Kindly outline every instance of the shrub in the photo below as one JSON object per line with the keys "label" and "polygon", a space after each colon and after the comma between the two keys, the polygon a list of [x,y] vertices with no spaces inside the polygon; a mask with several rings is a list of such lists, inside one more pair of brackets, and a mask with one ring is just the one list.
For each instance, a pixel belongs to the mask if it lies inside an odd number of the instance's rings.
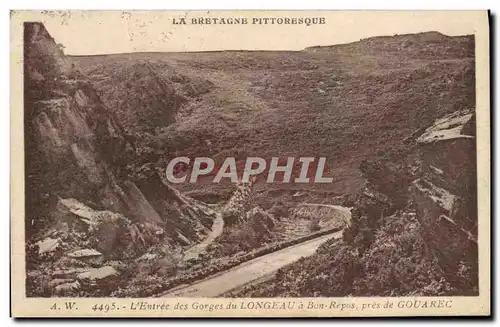
{"label": "shrub", "polygon": [[308,229],[312,232],[319,231],[321,228],[319,223],[319,219],[317,218],[312,218],[308,224]]}
{"label": "shrub", "polygon": [[267,211],[271,214],[277,219],[285,218],[289,216],[289,210],[288,206],[284,205],[283,203],[279,202],[279,203],[272,204],[274,205]]}

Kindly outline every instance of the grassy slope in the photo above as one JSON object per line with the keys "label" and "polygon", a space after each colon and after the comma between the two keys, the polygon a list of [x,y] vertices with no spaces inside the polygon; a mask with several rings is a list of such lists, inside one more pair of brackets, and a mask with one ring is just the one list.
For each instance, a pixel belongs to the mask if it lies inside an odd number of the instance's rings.
{"label": "grassy slope", "polygon": [[[84,57],[72,57],[72,61],[97,84],[110,108],[117,110],[120,104],[117,98],[130,97],[130,101],[138,97],[126,91],[143,79],[134,77],[134,72],[145,61],[148,65],[147,74],[156,73],[160,80],[173,83],[179,94],[188,99],[179,106],[160,104],[156,109],[163,117],[165,111],[177,111],[175,123],[155,131],[158,142],[157,150],[162,158],[158,164],[175,155],[201,156],[254,155],[263,157],[278,156],[326,156],[330,175],[335,177],[333,185],[302,185],[301,188],[322,188],[340,194],[353,191],[362,184],[361,175],[356,167],[363,158],[381,155],[404,146],[401,141],[419,128],[427,125],[443,113],[474,104],[474,78],[473,39],[468,37],[447,37],[434,32],[415,35],[373,38],[350,44],[313,49],[299,52],[232,52],[186,53],[145,53]],[[143,98],[158,97],[154,87],[135,88]],[[209,89],[190,97],[187,86],[200,84]],[[137,111],[150,110],[151,102],[134,102]],[[122,74],[131,74],[127,79],[130,84],[116,82]],[[130,112],[128,108],[118,113],[125,119]],[[182,189],[187,190],[200,186],[184,185]]]}

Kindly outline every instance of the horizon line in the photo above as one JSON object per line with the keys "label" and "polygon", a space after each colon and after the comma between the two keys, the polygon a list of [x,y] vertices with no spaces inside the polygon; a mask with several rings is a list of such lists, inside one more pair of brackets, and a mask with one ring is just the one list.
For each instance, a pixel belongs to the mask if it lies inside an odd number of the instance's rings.
{"label": "horizon line", "polygon": [[366,38],[362,38],[357,40],[343,43],[339,43],[322,45],[311,45],[299,50],[285,49],[278,50],[276,49],[232,49],[210,50],[199,50],[177,51],[141,51],[119,52],[89,54],[75,54],[65,53],[66,56],[77,57],[99,56],[137,54],[162,54],[170,53],[168,54],[181,53],[204,53],[227,52],[302,52],[308,49],[316,48],[341,46],[361,42],[365,40],[379,38],[390,37],[406,36],[433,33],[437,33],[443,36],[450,38],[473,36],[475,34],[468,34],[450,35],[434,30],[428,30],[430,31],[421,32],[387,35],[389,34],[372,36]]}

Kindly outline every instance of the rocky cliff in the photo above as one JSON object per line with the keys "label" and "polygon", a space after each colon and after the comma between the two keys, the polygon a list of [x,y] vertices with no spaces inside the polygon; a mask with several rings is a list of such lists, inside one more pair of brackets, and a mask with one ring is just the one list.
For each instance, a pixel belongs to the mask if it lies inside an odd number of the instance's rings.
{"label": "rocky cliff", "polygon": [[367,257],[378,251],[384,242],[393,242],[387,232],[396,221],[405,225],[400,232],[409,226],[419,226],[414,232],[419,234],[418,239],[424,246],[428,258],[436,261],[436,269],[455,290],[449,292],[470,294],[477,290],[478,251],[477,246],[477,213],[475,115],[473,109],[464,109],[445,115],[426,128],[417,131],[406,141],[407,151],[403,157],[382,161],[365,161],[359,166],[366,180],[366,185],[358,196],[353,216],[353,224],[344,232],[344,239],[349,243],[356,245],[360,254]]}
{"label": "rocky cliff", "polygon": [[[421,172],[421,177],[413,182],[410,190],[415,206],[418,219],[424,228],[425,236],[439,263],[445,272],[459,283],[477,283],[477,267],[478,263],[477,234],[478,219],[477,212],[476,148],[475,129],[475,116],[473,110],[461,110],[445,116],[439,119],[418,137],[417,142],[419,149],[419,161]],[[457,272],[466,268],[472,276],[468,278],[460,278],[456,276]]]}
{"label": "rocky cliff", "polygon": [[153,171],[137,183],[133,178],[123,173],[123,169],[136,154],[132,137],[126,133],[116,117],[104,105],[97,92],[84,76],[77,71],[41,23],[26,23],[24,31],[24,82],[26,178],[26,231],[29,244],[36,244],[35,249],[27,249],[33,261],[28,263],[28,269],[36,267],[42,257],[50,253],[51,260],[57,267],[65,265],[59,261],[68,259],[68,251],[88,250],[91,255],[82,257],[102,257],[100,261],[109,259],[120,260],[126,251],[129,258],[139,255],[150,246],[160,243],[168,247],[175,247],[197,241],[205,235],[213,220],[212,212],[203,204],[184,196],[163,182],[160,176]]}
{"label": "rocky cliff", "polygon": [[404,153],[386,154],[384,159],[373,158],[362,162],[360,167],[366,184],[348,205],[354,207],[349,227],[344,229],[343,242],[328,242],[319,248],[315,255],[301,260],[280,270],[274,277],[264,283],[247,287],[237,294],[230,294],[238,297],[287,296],[403,296],[478,295],[478,263],[477,230],[475,126],[474,111],[465,109],[445,115],[426,128],[417,131],[406,140],[406,149]]}

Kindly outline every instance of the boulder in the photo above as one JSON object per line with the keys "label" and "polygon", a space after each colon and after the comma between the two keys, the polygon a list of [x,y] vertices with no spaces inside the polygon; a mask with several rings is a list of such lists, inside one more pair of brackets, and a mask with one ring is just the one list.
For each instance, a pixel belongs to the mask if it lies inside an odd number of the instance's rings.
{"label": "boulder", "polygon": [[73,282],[61,284],[56,286],[55,289],[56,294],[59,294],[64,295],[69,294],[79,289],[80,289],[81,284],[77,281],[75,281]]}
{"label": "boulder", "polygon": [[93,249],[80,249],[82,250],[77,250],[69,253],[67,254],[69,257],[76,258],[83,258],[90,257],[101,256],[103,255],[99,252]]}
{"label": "boulder", "polygon": [[54,270],[51,274],[53,278],[60,279],[72,279],[76,278],[77,275],[88,271],[88,269],[84,268],[71,268],[67,269],[62,269]]}
{"label": "boulder", "polygon": [[462,131],[470,131],[470,129],[466,130],[465,128],[474,116],[473,110],[463,110],[461,111],[457,111],[447,115],[435,121],[435,123],[426,129],[417,139],[417,143],[422,144],[428,144],[435,143],[447,140],[458,139],[472,139],[476,138],[472,135],[463,134]]}
{"label": "boulder", "polygon": [[80,280],[90,280],[92,281],[101,280],[118,275],[118,271],[114,268],[110,266],[103,266],[105,267],[95,268],[89,269],[88,271],[78,274],[77,278]]}
{"label": "boulder", "polygon": [[39,247],[38,253],[40,254],[52,252],[56,250],[57,250],[60,245],[60,239],[48,238],[45,239],[40,241],[35,244]]}
{"label": "boulder", "polygon": [[95,219],[96,215],[96,211],[80,202],[78,200],[71,198],[66,199],[59,199],[60,209],[63,210],[65,209],[79,218],[83,222],[89,225],[93,223]]}
{"label": "boulder", "polygon": [[63,284],[70,283],[74,281],[74,279],[69,278],[58,278],[51,280],[49,283],[49,287],[55,288],[57,286]]}
{"label": "boulder", "polygon": [[[126,230],[131,222],[121,214],[106,210],[98,211],[72,198],[67,199],[59,199],[58,204],[59,219],[60,223],[65,223],[69,225],[69,230],[74,231],[83,231],[90,242],[96,249],[91,251],[95,251],[100,254],[108,254],[115,250],[116,241]],[[79,253],[80,256],[92,256],[87,248],[86,253]]]}

